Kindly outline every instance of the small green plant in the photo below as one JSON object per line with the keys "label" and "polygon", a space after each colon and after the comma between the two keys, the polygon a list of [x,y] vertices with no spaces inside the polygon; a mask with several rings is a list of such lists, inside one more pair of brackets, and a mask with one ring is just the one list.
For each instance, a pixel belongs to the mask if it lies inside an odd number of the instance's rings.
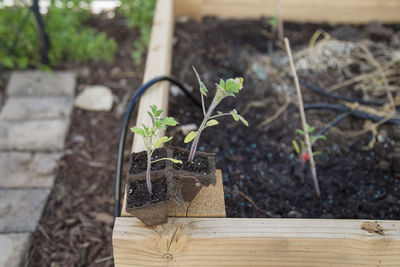
{"label": "small green plant", "polygon": [[204,118],[200,126],[197,131],[192,131],[188,133],[184,140],[185,143],[189,143],[193,140],[188,158],[188,161],[192,162],[196,151],[200,136],[203,130],[208,127],[214,126],[220,123],[215,119],[222,116],[231,115],[235,121],[239,121],[239,120],[247,126],[248,126],[248,122],[240,115],[238,113],[236,109],[234,109],[228,113],[217,112],[217,115],[213,115],[214,110],[221,101],[226,97],[230,96],[235,97],[235,94],[238,94],[243,88],[243,78],[228,79],[224,81],[225,80],[220,80],[219,84],[216,84],[216,92],[207,112],[205,107],[204,100],[204,96],[207,97],[208,90],[204,84],[201,80],[195,68],[193,68],[198,80],[200,88],[202,104],[202,107]]}
{"label": "small green plant", "polygon": [[150,40],[151,30],[156,0],[120,0],[121,4],[118,11],[121,15],[128,19],[128,27],[133,28],[139,29],[140,33],[140,38],[133,43],[134,49],[132,53],[132,57],[136,65],[140,65],[142,63],[142,59],[143,53],[147,47]]}
{"label": "small green plant", "polygon": [[[292,140],[292,142],[294,149],[298,155],[300,160],[302,164],[304,164],[308,161],[309,157],[308,151],[304,141],[302,139],[300,142],[300,147],[296,140]],[[322,135],[312,135],[316,128],[309,125],[307,125],[307,130],[309,134],[311,146],[317,141],[320,140],[326,140],[326,136]],[[295,131],[304,137],[305,134],[303,130],[299,129]],[[320,153],[319,151],[315,151],[314,153],[313,151],[313,155],[316,155]]]}
{"label": "small green plant", "polygon": [[156,148],[160,147],[164,143],[169,142],[173,137],[163,137],[157,138],[160,130],[165,130],[169,126],[175,126],[179,123],[172,117],[161,118],[162,110],[158,109],[156,105],[151,105],[150,107],[151,111],[147,111],[147,114],[151,117],[152,126],[148,127],[142,123],[142,128],[135,126],[131,127],[131,131],[141,136],[142,136],[146,150],[147,154],[146,182],[149,193],[152,194],[151,175],[150,177],[151,168],[151,164],[156,162],[165,160],[169,160],[173,162],[182,164],[182,161],[171,158],[163,158],[157,159],[152,161],[152,155]]}
{"label": "small green plant", "polygon": [[[51,44],[49,52],[50,65],[56,65],[61,61],[74,62],[78,63],[90,60],[103,60],[112,61],[117,50],[117,46],[114,40],[107,37],[105,33],[99,33],[96,29],[83,25],[84,21],[90,17],[89,4],[89,0],[82,1],[74,0],[57,1],[51,0],[48,13],[43,15],[45,30],[50,38]],[[16,1],[15,5],[11,6],[3,6],[0,10],[0,65],[6,68],[15,68],[24,69],[30,67],[41,67],[40,42],[36,22],[32,13],[28,11],[29,7],[22,5],[20,1]],[[23,26],[16,42],[16,34],[21,26]]]}

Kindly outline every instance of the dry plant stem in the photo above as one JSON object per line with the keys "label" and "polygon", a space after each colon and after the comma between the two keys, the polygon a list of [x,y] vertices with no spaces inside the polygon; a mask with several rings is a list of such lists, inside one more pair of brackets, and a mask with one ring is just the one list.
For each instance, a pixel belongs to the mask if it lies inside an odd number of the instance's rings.
{"label": "dry plant stem", "polygon": [[277,24],[278,36],[278,40],[282,42],[284,38],[284,31],[283,22],[281,14],[281,2],[280,0],[276,0],[275,3],[275,5],[277,17],[278,26]]}
{"label": "dry plant stem", "polygon": [[301,90],[293,60],[289,40],[285,37],[284,41],[287,54],[289,58],[290,66],[295,84],[297,94],[298,98],[299,110],[303,129],[304,133],[305,141],[309,155],[309,159],[315,190],[318,198],[320,198],[320,191],[315,162],[314,160],[309,134],[307,129],[307,125],[305,113],[302,98]]}
{"label": "dry plant stem", "polygon": [[379,73],[383,81],[385,86],[386,92],[390,105],[391,109],[395,111],[395,102],[392,94],[390,90],[389,91],[389,86],[386,76],[382,67],[369,50],[366,45],[362,44],[360,46],[366,54],[368,58],[372,65],[374,65]]}
{"label": "dry plant stem", "polygon": [[236,189],[236,190],[241,196],[252,204],[254,208],[263,214],[269,216],[269,214],[265,211],[257,206],[257,204],[247,195],[242,192],[237,188]]}
{"label": "dry plant stem", "polygon": [[270,117],[265,120],[259,124],[259,126],[264,127],[271,123],[271,122],[275,120],[287,109],[291,102],[290,99],[290,97],[285,86],[281,80],[280,82],[284,92],[285,101],[283,105]]}
{"label": "dry plant stem", "polygon": [[387,117],[375,123],[370,125],[370,126],[365,129],[359,131],[347,133],[345,133],[346,137],[353,138],[357,137],[375,129],[389,120],[395,117],[396,116],[389,116],[391,117]]}

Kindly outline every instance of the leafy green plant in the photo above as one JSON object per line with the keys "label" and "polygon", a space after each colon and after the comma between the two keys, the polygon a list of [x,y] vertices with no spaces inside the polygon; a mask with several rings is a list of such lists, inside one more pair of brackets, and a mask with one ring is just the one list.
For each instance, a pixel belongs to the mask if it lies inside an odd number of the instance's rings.
{"label": "leafy green plant", "polygon": [[121,4],[118,11],[121,15],[128,19],[128,26],[131,28],[135,28],[139,29],[140,33],[140,39],[133,44],[134,50],[132,53],[132,57],[136,65],[142,64],[142,59],[143,53],[147,47],[150,40],[151,30],[156,0],[120,0]]}
{"label": "leafy green plant", "polygon": [[159,110],[155,104],[150,106],[151,111],[147,111],[147,112],[151,119],[152,125],[149,127],[143,124],[141,128],[136,126],[131,127],[131,131],[141,136],[142,136],[146,150],[147,154],[146,182],[149,193],[152,194],[151,175],[150,177],[151,168],[151,164],[157,162],[165,160],[169,160],[173,162],[182,164],[182,161],[171,158],[163,158],[157,159],[152,161],[152,155],[156,148],[160,147],[164,143],[169,142],[173,137],[163,137],[157,138],[160,130],[165,130],[169,126],[176,126],[178,123],[174,118],[170,117],[162,118],[160,117],[163,111],[160,108]]}
{"label": "leafy green plant", "polygon": [[214,110],[221,101],[225,98],[229,96],[235,97],[235,94],[238,94],[243,88],[243,78],[228,79],[224,81],[225,80],[220,80],[219,84],[216,84],[216,92],[207,112],[205,107],[204,100],[204,96],[207,97],[208,90],[204,84],[201,80],[195,68],[193,67],[195,73],[197,77],[200,87],[201,99],[202,103],[202,107],[204,118],[200,126],[197,131],[192,131],[188,133],[184,140],[185,144],[193,141],[189,154],[188,161],[192,161],[194,157],[196,151],[200,136],[203,130],[208,127],[214,126],[220,124],[215,118],[228,115],[232,116],[235,121],[240,121],[248,127],[248,122],[240,115],[238,113],[236,109],[234,109],[230,112],[227,113],[217,112],[217,115],[213,115]]}
{"label": "leafy green plant", "polygon": [[[307,162],[309,158],[309,155],[304,141],[302,139],[300,142],[300,147],[296,140],[292,140],[292,144],[294,148],[294,149],[298,155],[300,160],[303,164]],[[307,125],[307,132],[308,130],[311,146],[317,141],[320,140],[327,140],[326,136],[322,135],[312,135],[316,128],[309,125]],[[304,137],[305,134],[303,130],[299,129],[295,131]],[[315,151],[314,153],[313,151],[313,155],[316,155],[320,153],[319,151]]]}
{"label": "leafy green plant", "polygon": [[[51,44],[49,52],[50,65],[57,65],[60,61],[77,62],[77,63],[92,60],[103,60],[112,61],[116,52],[117,46],[114,40],[99,32],[93,28],[87,26],[83,26],[83,22],[90,17],[90,13],[88,7],[90,1],[69,0],[56,2],[53,0],[50,4],[48,13],[43,16],[46,32],[50,38]],[[30,66],[37,67],[41,67],[40,56],[40,42],[33,13],[27,14],[29,8],[19,4],[12,6],[6,6],[0,9],[0,63],[3,67],[24,69]],[[21,25],[23,25],[18,40],[13,48],[15,35]],[[25,19],[26,23],[22,24]]]}

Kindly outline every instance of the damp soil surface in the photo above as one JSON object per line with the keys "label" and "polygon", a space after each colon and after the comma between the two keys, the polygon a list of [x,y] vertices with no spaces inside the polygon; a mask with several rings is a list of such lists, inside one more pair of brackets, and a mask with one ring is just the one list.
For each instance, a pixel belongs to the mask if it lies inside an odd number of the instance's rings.
{"label": "damp soil surface", "polygon": [[[147,168],[147,152],[138,152],[140,153],[135,153],[131,155],[131,159],[129,173],[130,175],[134,175],[145,172]],[[161,148],[162,149],[158,149],[153,152],[151,161],[157,160],[158,159],[167,157],[167,151]],[[159,170],[164,169],[166,165],[166,161],[164,159],[163,161],[159,161],[151,164],[151,170]]]}
{"label": "damp soil surface", "polygon": [[129,208],[133,208],[142,207],[151,204],[161,203],[166,201],[167,191],[167,183],[165,178],[163,179],[157,179],[156,181],[152,181],[152,194],[150,195],[147,188],[146,181],[136,181],[131,184],[128,193],[128,201],[127,203]]}
{"label": "damp soil surface", "polygon": [[174,158],[177,160],[181,160],[183,164],[178,164],[174,163],[172,168],[179,170],[183,170],[195,173],[207,175],[210,173],[210,169],[211,167],[208,158],[200,156],[195,156],[192,161],[187,161],[189,154],[189,150],[181,150],[183,151],[174,152]]}
{"label": "damp soil surface", "polygon": [[[378,139],[373,149],[365,150],[371,139],[371,133],[367,133],[354,138],[347,138],[343,132],[361,130],[365,121],[349,116],[325,134],[328,140],[318,141],[313,148],[321,153],[316,157],[316,161],[321,191],[321,200],[316,197],[309,168],[302,172],[301,165],[292,145],[292,140],[302,138],[295,131],[301,127],[299,113],[292,103],[280,116],[266,127],[257,127],[267,118],[273,115],[283,104],[283,93],[277,89],[277,81],[271,77],[264,77],[265,72],[256,67],[262,57],[266,57],[268,44],[261,31],[269,26],[265,19],[248,21],[221,21],[213,18],[209,18],[200,23],[190,21],[176,24],[173,60],[173,74],[189,88],[199,99],[198,83],[190,66],[195,66],[203,81],[210,91],[209,95],[213,95],[214,85],[221,78],[226,79],[240,76],[244,78],[244,88],[236,98],[225,99],[218,109],[225,112],[236,108],[249,122],[249,128],[229,117],[218,119],[220,124],[206,129],[202,134],[199,144],[199,151],[216,152],[216,167],[222,169],[227,217],[274,217],[400,219],[400,126],[384,125],[378,129]],[[286,24],[285,35],[289,37],[294,52],[307,46],[310,39],[318,28],[344,39],[357,36],[390,45],[390,36],[368,36],[363,27],[350,29],[357,32],[346,38],[346,27],[334,28],[328,25],[298,24]],[[174,116],[181,125],[200,124],[202,119],[202,111],[183,95],[178,94],[170,97],[169,116]],[[338,114],[327,110],[307,111],[308,123],[319,130],[335,119]],[[322,88],[337,83],[336,76],[326,73],[306,78],[308,83]],[[303,96],[305,103],[334,102],[303,88]],[[183,143],[184,135],[179,127],[169,129],[167,134],[174,137],[172,144],[180,147]],[[359,93],[350,90],[337,92],[354,97],[360,97]],[[291,79],[284,80],[290,90],[294,91]],[[392,32],[399,32],[399,27],[393,24],[390,28]],[[253,206],[244,196],[248,196],[258,207]],[[283,50],[276,45],[273,54]],[[209,104],[210,98],[205,101]]]}

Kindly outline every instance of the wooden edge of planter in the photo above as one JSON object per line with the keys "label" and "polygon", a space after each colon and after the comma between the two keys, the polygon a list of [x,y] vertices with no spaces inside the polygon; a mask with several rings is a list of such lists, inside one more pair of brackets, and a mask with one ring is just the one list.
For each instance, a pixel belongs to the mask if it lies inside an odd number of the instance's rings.
{"label": "wooden edge of planter", "polygon": [[339,220],[327,219],[274,219],[220,218],[170,218],[168,223],[154,227],[146,227],[135,218],[117,218],[113,235],[113,242],[115,266],[224,266],[312,266],[316,267],[341,266],[400,266],[400,221]]}
{"label": "wooden edge of planter", "polygon": [[[143,82],[144,83],[158,76],[165,75],[170,75],[171,71],[171,64],[173,40],[174,18],[174,0],[160,0],[162,1],[157,1],[148,51]],[[146,112],[149,108],[150,105],[157,105],[158,108],[163,110],[163,116],[168,114],[169,82],[162,82],[153,86],[144,93],[140,99],[137,118],[136,125],[141,126],[141,124],[147,125],[151,125],[151,120]],[[145,146],[141,137],[135,134],[132,147],[132,152],[139,152],[145,150]],[[160,136],[164,135],[164,131],[160,131]]]}
{"label": "wooden edge of planter", "polygon": [[[284,21],[324,23],[340,23],[361,24],[373,21],[379,21],[383,23],[396,23],[400,22],[400,1],[394,0],[389,0],[385,1],[379,0],[338,0],[334,1],[318,0],[281,0],[281,14]],[[258,18],[264,16],[277,16],[276,5],[277,0],[176,0],[175,14],[178,16],[186,15],[193,19],[199,20],[204,16],[216,16],[220,18],[233,18],[237,19],[254,18]]]}
{"label": "wooden edge of planter", "polygon": [[[186,211],[184,211],[174,203],[174,205],[170,207],[169,212],[170,217],[226,217],[225,208],[224,195],[223,191],[222,174],[221,170],[216,170],[216,186],[211,185],[207,187],[203,187],[194,199],[190,202],[185,202]],[[121,215],[123,217],[131,217],[134,216],[126,211],[126,195],[124,195],[124,198]]]}

